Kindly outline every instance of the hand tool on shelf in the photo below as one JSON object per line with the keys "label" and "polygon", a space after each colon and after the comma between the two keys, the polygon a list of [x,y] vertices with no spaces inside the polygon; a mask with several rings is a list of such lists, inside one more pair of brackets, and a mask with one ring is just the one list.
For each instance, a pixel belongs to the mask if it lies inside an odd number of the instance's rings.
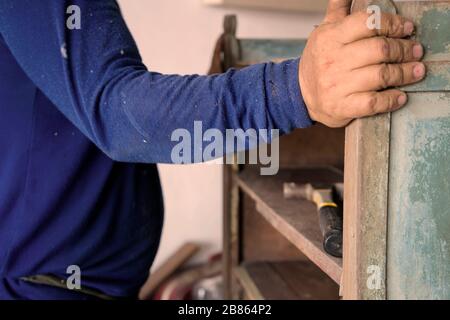
{"label": "hand tool on shelf", "polygon": [[303,199],[314,202],[317,207],[319,220],[319,224],[323,239],[323,249],[329,254],[336,257],[342,257],[343,220],[341,211],[339,207],[333,199],[334,189],[333,185],[319,184],[309,184],[285,183],[283,187],[284,196],[288,199]]}

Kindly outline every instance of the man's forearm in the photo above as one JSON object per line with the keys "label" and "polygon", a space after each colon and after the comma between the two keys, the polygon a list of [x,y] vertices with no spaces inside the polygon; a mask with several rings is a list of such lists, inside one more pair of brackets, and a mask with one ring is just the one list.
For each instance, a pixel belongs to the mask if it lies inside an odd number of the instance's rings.
{"label": "man's forearm", "polygon": [[[264,64],[237,71],[232,70],[222,75],[210,76],[169,76],[151,72],[143,65],[137,48],[124,22],[116,1],[104,0],[55,1],[51,0],[18,0],[13,2],[0,1],[0,31],[13,54],[27,74],[65,116],[69,119],[102,150],[116,160],[135,162],[171,162],[170,156],[173,145],[171,134],[174,130],[182,128],[193,131],[195,121],[201,121],[204,129],[215,128],[223,132],[227,129],[280,129],[280,133],[286,133],[298,127],[305,127],[312,124],[301,96],[298,80],[298,59],[279,64]],[[78,5],[81,10],[81,29],[69,30],[66,25],[68,5]]]}

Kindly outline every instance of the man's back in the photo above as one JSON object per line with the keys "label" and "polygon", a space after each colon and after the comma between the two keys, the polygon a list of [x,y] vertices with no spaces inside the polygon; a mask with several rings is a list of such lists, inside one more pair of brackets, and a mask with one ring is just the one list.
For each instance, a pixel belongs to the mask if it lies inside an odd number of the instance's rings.
{"label": "man's back", "polygon": [[[66,270],[70,265],[77,265],[81,268],[82,284],[114,296],[126,296],[134,294],[145,278],[158,246],[162,222],[162,202],[157,171],[154,165],[134,165],[114,162],[103,153],[64,116],[33,83],[22,70],[0,36],[0,251],[0,298],[35,298],[37,290],[42,298],[62,297],[66,294],[55,289],[41,290],[34,285],[20,281],[21,277],[36,275],[55,275],[61,278],[67,277]],[[67,291],[66,299],[72,295]]]}

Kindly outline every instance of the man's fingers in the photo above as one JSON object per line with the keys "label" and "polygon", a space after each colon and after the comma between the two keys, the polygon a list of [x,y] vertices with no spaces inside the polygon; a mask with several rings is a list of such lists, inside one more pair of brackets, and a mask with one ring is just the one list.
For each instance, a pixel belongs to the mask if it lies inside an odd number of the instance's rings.
{"label": "man's fingers", "polygon": [[414,30],[414,26],[412,22],[398,15],[394,15],[386,13],[381,13],[379,26],[372,23],[372,19],[375,19],[373,15],[365,12],[357,12],[344,19],[340,25],[341,42],[348,43],[376,36],[384,36],[392,38],[402,38],[411,35]]}
{"label": "man's fingers", "polygon": [[[415,41],[402,39],[397,39],[382,37],[375,37],[357,41],[345,46],[344,51],[345,54],[353,56],[351,63],[353,68],[357,68],[369,65],[384,63],[395,63],[419,61],[423,55],[423,48],[421,44]],[[358,55],[353,55],[354,52],[358,52]]]}
{"label": "man's fingers", "polygon": [[411,84],[419,81],[423,79],[426,72],[425,65],[420,62],[408,62],[410,63],[396,64],[387,64],[373,65],[355,70],[350,74],[349,85],[349,92],[360,92],[382,90],[391,87],[401,86]]}
{"label": "man's fingers", "polygon": [[347,16],[349,15],[352,2],[352,0],[329,0],[327,11],[327,13],[324,20],[325,23],[330,23],[337,22],[343,19]]}
{"label": "man's fingers", "polygon": [[380,113],[391,112],[400,108],[406,104],[407,100],[407,95],[399,90],[392,89],[379,92],[375,91],[362,93],[355,93],[346,98],[346,108],[342,116],[346,118],[358,118],[375,115]]}

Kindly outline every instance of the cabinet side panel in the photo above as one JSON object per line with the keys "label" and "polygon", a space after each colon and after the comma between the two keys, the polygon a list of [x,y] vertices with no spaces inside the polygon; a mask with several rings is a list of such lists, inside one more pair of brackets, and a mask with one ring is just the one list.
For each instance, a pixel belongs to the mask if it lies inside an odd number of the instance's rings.
{"label": "cabinet side panel", "polygon": [[450,92],[446,93],[413,93],[409,95],[409,103],[407,107],[393,114],[392,118],[391,137],[389,191],[388,240],[387,275],[387,293],[389,299],[450,299],[450,135]]}

